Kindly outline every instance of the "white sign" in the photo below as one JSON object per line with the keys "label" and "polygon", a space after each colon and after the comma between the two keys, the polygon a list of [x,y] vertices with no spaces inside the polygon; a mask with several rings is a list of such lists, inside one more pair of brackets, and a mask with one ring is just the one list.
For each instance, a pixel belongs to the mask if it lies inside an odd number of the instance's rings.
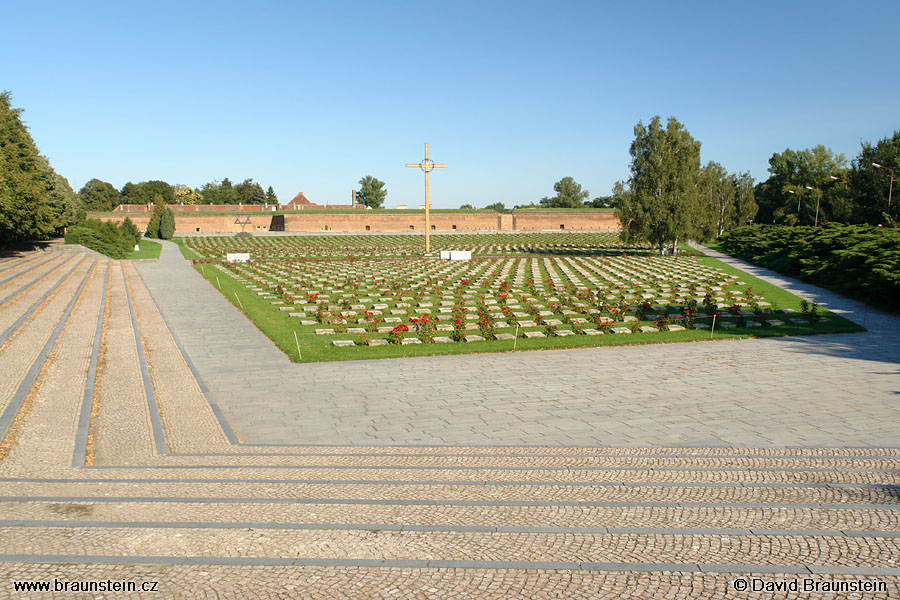
{"label": "white sign", "polygon": [[226,258],[227,262],[246,262],[250,260],[250,253],[227,253]]}
{"label": "white sign", "polygon": [[471,251],[455,250],[449,251],[440,251],[440,258],[443,260],[471,260]]}

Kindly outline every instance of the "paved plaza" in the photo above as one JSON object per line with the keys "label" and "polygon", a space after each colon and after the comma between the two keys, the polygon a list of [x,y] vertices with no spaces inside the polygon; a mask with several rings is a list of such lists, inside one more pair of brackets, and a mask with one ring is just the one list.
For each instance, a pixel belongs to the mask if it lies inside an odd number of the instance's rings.
{"label": "paved plaza", "polygon": [[[214,598],[256,597],[339,598],[770,598],[774,594],[742,592],[741,582],[809,581],[814,585],[873,585],[865,599],[900,596],[900,356],[898,319],[791,280],[777,284],[865,325],[870,331],[856,334],[294,365],[191,267],[173,244],[165,243],[160,261],[114,261],[88,254],[33,252],[0,257],[0,598],[24,596],[15,585],[115,581],[156,586],[156,593],[138,588],[129,597]],[[778,276],[726,259],[761,278]],[[53,597],[99,597],[98,593],[56,593]],[[818,590],[804,598],[842,597]]]}
{"label": "paved plaza", "polygon": [[782,278],[735,260],[729,262],[870,328],[867,333],[519,353],[463,355],[295,365],[183,260],[175,245],[167,242],[159,262],[143,262],[137,268],[241,441],[258,444],[311,444],[629,446],[873,446],[896,445],[900,435],[900,320],[808,285]]}

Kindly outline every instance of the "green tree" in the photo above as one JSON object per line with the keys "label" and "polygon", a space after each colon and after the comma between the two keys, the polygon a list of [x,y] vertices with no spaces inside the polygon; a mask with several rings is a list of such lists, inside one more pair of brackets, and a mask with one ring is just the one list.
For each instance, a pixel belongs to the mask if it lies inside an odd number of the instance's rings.
{"label": "green tree", "polygon": [[847,161],[843,154],[834,154],[831,149],[820,144],[810,149],[795,151],[789,148],[782,153],[774,153],[769,160],[769,169],[770,177],[756,188],[756,199],[759,209],[758,221],[767,222],[812,224],[814,219],[815,202],[800,202],[799,213],[797,206],[798,198],[815,198],[807,186],[820,190],[831,184],[830,176],[842,171]]}
{"label": "green tree", "polygon": [[88,181],[78,192],[78,197],[85,210],[91,212],[106,212],[111,211],[120,203],[121,195],[119,191],[110,183],[95,178]]}
{"label": "green tree", "polygon": [[160,236],[160,230],[162,219],[167,207],[162,197],[157,195],[153,200],[154,207],[147,228],[145,235],[150,238],[158,239]]}
{"label": "green tree", "polygon": [[[883,138],[873,145],[868,142],[862,143],[860,152],[854,159],[850,169],[843,178],[844,182],[835,181],[831,187],[844,194],[843,198],[846,204],[849,195],[850,205],[848,219],[853,223],[883,224],[885,220],[881,213],[888,213],[888,204],[889,196],[891,203],[889,215],[896,219],[900,214],[898,198],[900,194],[900,182],[897,178],[900,173],[900,131],[895,131],[892,136]],[[890,187],[891,179],[888,170],[873,166],[874,162],[894,171],[895,180],[892,191]],[[838,202],[843,197],[838,195]]]}
{"label": "green tree", "polygon": [[266,199],[267,204],[278,204],[278,199],[276,194],[272,186],[269,186],[265,193]]}
{"label": "green tree", "polygon": [[159,236],[160,239],[172,239],[175,231],[175,220],[174,213],[171,208],[165,207],[160,217]]}
{"label": "green tree", "polygon": [[356,198],[358,203],[362,204],[371,208],[380,208],[386,200],[387,192],[385,187],[385,183],[370,175],[366,175],[359,180],[360,188],[357,192]]}
{"label": "green tree", "polygon": [[27,128],[21,121],[21,109],[12,108],[10,92],[2,92],[0,96],[0,246],[8,245],[20,240],[47,237],[54,229],[54,217],[47,193],[48,165],[42,158]]}
{"label": "green tree", "polygon": [[589,192],[585,190],[571,177],[566,176],[554,184],[553,188],[557,194],[553,197],[543,197],[539,203],[543,206],[553,208],[581,208],[585,206],[584,202],[589,196]]}
{"label": "green tree", "polygon": [[616,203],[615,196],[609,195],[611,196],[600,196],[595,198],[590,202],[590,206],[594,208],[614,208]]}
{"label": "green tree", "polygon": [[622,238],[626,243],[648,242],[658,247],[661,254],[670,246],[672,253],[677,253],[678,241],[702,233],[696,223],[701,211],[698,183],[700,172],[700,142],[694,140],[684,126],[671,116],[664,129],[657,115],[646,127],[640,122],[634,127],[635,139],[630,147],[631,171],[627,190],[622,182],[617,182],[613,190],[617,205],[615,212],[622,225]]}
{"label": "green tree", "polygon": [[265,193],[260,185],[251,179],[246,179],[241,183],[236,185],[234,188],[237,192],[240,204],[263,204],[267,201]]}
{"label": "green tree", "polygon": [[758,211],[758,206],[755,199],[754,186],[754,181],[749,172],[730,175],[731,180],[734,191],[734,198],[733,221],[727,225],[727,229],[750,224],[755,218]]}
{"label": "green tree", "polygon": [[240,196],[230,180],[227,177],[220,182],[215,181],[205,184],[201,190],[203,198],[203,203],[221,205],[237,205],[240,201]]}
{"label": "green tree", "polygon": [[467,203],[460,205],[460,210],[476,210],[476,208],[471,204]]}
{"label": "green tree", "polygon": [[45,157],[40,156],[45,165],[44,172],[44,181],[48,202],[52,216],[54,228],[58,230],[75,225],[84,219],[85,211],[76,194],[67,180],[53,169]]}
{"label": "green tree", "polygon": [[166,203],[175,203],[175,191],[174,187],[164,181],[156,180],[151,181],[141,182],[136,184],[131,182],[126,183],[121,190],[121,202],[127,204],[146,204],[154,202],[154,197],[159,196]]}
{"label": "green tree", "polygon": [[496,212],[503,213],[509,212],[509,211],[502,202],[496,202],[483,207],[487,210],[492,210]]}
{"label": "green tree", "polygon": [[137,227],[130,218],[126,216],[121,226],[123,232],[133,239],[133,244],[138,244],[141,237],[141,233]]}

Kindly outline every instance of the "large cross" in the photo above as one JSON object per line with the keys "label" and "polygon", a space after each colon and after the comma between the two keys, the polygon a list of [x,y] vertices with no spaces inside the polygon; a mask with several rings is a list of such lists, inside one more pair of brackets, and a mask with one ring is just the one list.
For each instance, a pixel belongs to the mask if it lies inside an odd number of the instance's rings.
{"label": "large cross", "polygon": [[430,253],[430,214],[429,191],[429,172],[436,168],[447,168],[448,164],[437,164],[428,157],[428,144],[426,141],[425,146],[425,156],[422,162],[417,164],[412,164],[408,163],[404,166],[411,168],[417,167],[422,169],[425,173],[425,212],[426,246],[425,250],[426,254]]}

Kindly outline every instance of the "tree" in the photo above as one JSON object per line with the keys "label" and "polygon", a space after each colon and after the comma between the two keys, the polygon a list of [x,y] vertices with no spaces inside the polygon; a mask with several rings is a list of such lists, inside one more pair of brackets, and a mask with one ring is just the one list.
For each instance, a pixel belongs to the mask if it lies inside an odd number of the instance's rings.
{"label": "tree", "polygon": [[542,206],[553,208],[584,208],[584,202],[589,196],[588,190],[582,190],[581,185],[575,182],[574,178],[566,176],[552,186],[558,195],[550,198],[546,197],[542,198],[540,202]]}
{"label": "tree", "polygon": [[871,163],[877,163],[894,171],[895,176],[889,216],[896,218],[900,214],[898,184],[900,173],[900,131],[895,131],[891,137],[886,137],[873,144],[863,141],[859,154],[854,159],[850,169],[843,178],[844,182],[834,181],[833,188],[846,194],[843,198],[846,204],[846,195],[850,200],[850,207],[847,211],[850,222],[858,223],[880,224],[886,222],[881,213],[887,213],[890,190],[890,173],[884,169],[876,167]]}
{"label": "tree", "polygon": [[43,164],[43,173],[42,177],[47,195],[47,199],[51,214],[54,229],[60,230],[77,224],[84,219],[85,211],[76,194],[65,177],[56,172],[50,165],[49,160],[43,156],[39,156],[40,160]]}
{"label": "tree", "polygon": [[666,127],[662,126],[660,116],[655,116],[647,127],[640,122],[634,127],[635,141],[630,145],[631,171],[627,190],[622,182],[617,182],[613,190],[617,205],[615,212],[622,225],[622,239],[627,243],[648,242],[657,246],[662,255],[667,245],[673,253],[677,253],[678,241],[702,233],[695,223],[701,214],[698,189],[698,180],[700,172],[700,142],[694,140],[684,126],[673,117],[669,118]]}
{"label": "tree", "polygon": [[476,210],[476,208],[471,204],[467,203],[460,205],[460,210]]}
{"label": "tree", "polygon": [[175,228],[175,221],[174,214],[171,208],[165,207],[161,215],[159,230],[159,238],[169,240],[174,236]]}
{"label": "tree", "polygon": [[500,202],[496,202],[483,207],[487,210],[492,210],[496,212],[503,213],[510,212],[505,207],[504,203]]}
{"label": "tree", "polygon": [[734,198],[733,221],[727,225],[729,229],[735,227],[750,224],[756,216],[758,211],[758,206],[755,199],[754,186],[754,180],[748,172],[730,175],[731,180],[734,191]]}
{"label": "tree", "polygon": [[158,239],[160,236],[160,229],[163,216],[167,207],[161,196],[156,195],[153,203],[154,207],[147,228],[145,235],[150,238]]}
{"label": "tree", "polygon": [[3,91],[0,95],[0,246],[8,245],[20,240],[47,237],[54,229],[54,215],[49,202],[47,184],[52,170],[47,162],[43,160],[27,128],[21,121],[21,110],[11,107],[11,94]]}
{"label": "tree", "polygon": [[246,179],[241,183],[233,187],[237,192],[240,204],[263,204],[267,201],[265,193],[260,185],[251,179]]}
{"label": "tree", "polygon": [[590,203],[591,207],[596,208],[614,208],[616,204],[615,196],[600,196],[593,199]]}
{"label": "tree", "polygon": [[142,182],[136,184],[131,182],[126,183],[121,190],[121,202],[127,204],[146,204],[154,202],[154,197],[159,196],[164,202],[171,203],[175,203],[175,189],[169,184],[163,181],[157,180]]}
{"label": "tree", "polygon": [[700,239],[707,240],[716,238],[723,233],[728,223],[733,221],[735,189],[726,169],[718,163],[711,161],[700,170],[698,181],[701,201],[705,205],[702,209],[702,217],[697,224],[698,228],[701,232]]}
{"label": "tree", "polygon": [[133,238],[133,242],[135,245],[139,243],[141,237],[141,233],[137,227],[130,218],[126,216],[126,217],[122,223],[121,227],[124,233]]}
{"label": "tree", "polygon": [[763,222],[771,222],[811,224],[814,220],[815,202],[800,202],[800,208],[798,213],[797,204],[798,198],[814,196],[806,186],[819,190],[831,184],[830,176],[839,173],[847,163],[843,154],[835,154],[823,145],[818,145],[810,149],[795,151],[788,148],[782,154],[774,153],[769,160],[769,169],[770,177],[756,188],[756,199],[759,209],[758,219]]}
{"label": "tree", "polygon": [[205,184],[201,190],[203,199],[203,203],[221,205],[235,205],[240,202],[240,198],[239,194],[227,177],[220,182],[215,181]]}
{"label": "tree", "polygon": [[85,210],[91,212],[110,212],[120,203],[121,193],[111,184],[95,178],[88,181],[78,192],[78,197]]}
{"label": "tree", "polygon": [[175,184],[175,203],[178,204],[192,205],[201,204],[203,201],[203,196],[200,191],[183,184]]}
{"label": "tree", "polygon": [[278,199],[272,186],[269,186],[265,193],[266,199],[267,204],[278,204]]}
{"label": "tree", "polygon": [[366,175],[359,180],[360,188],[357,192],[356,198],[357,202],[371,208],[380,208],[386,200],[387,192],[385,187],[385,183],[370,175]]}

